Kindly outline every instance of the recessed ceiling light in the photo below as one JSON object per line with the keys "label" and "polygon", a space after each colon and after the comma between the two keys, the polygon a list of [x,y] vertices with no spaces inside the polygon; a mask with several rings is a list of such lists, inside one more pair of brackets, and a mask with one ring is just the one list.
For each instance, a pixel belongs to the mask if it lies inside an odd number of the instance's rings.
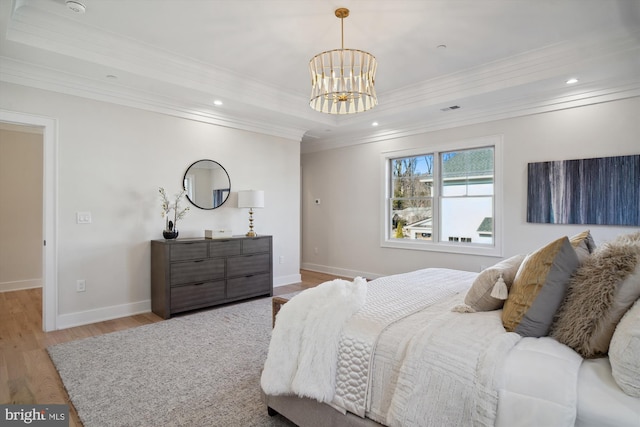
{"label": "recessed ceiling light", "polygon": [[447,45],[443,44],[441,44],[437,46],[437,48],[442,49],[446,49],[447,47]]}
{"label": "recessed ceiling light", "polygon": [[78,14],[84,14],[86,10],[86,6],[81,2],[76,0],[67,0],[66,3],[67,8]]}
{"label": "recessed ceiling light", "polygon": [[378,122],[374,122],[373,121],[372,126],[374,126],[374,127],[379,125],[379,123]]}
{"label": "recessed ceiling light", "polygon": [[214,100],[214,105],[219,106],[223,105],[223,102],[220,100]]}
{"label": "recessed ceiling light", "polygon": [[110,74],[105,76],[107,77],[105,78],[110,79],[115,79],[119,78],[115,75]]}
{"label": "recessed ceiling light", "polygon": [[571,78],[566,81],[566,84],[574,84],[578,82],[579,80],[576,78]]}

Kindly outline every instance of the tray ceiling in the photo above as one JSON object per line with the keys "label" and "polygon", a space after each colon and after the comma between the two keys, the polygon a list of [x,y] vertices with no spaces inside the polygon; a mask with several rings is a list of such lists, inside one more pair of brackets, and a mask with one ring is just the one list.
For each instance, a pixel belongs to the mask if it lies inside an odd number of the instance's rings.
{"label": "tray ceiling", "polygon": [[[420,132],[640,95],[640,2],[632,0],[427,0],[346,0],[338,2],[319,0],[83,0],[87,13],[77,14],[65,6],[65,0],[4,0],[0,2],[0,80],[127,105],[231,127],[302,140],[303,151],[353,144]],[[340,21],[332,12],[339,6],[352,10],[344,22],[345,47],[365,50],[376,56],[379,66],[376,81],[379,105],[366,113],[336,117],[316,112],[309,107],[310,81],[307,62],[317,53],[340,47]],[[569,86],[564,81],[577,76],[579,83]],[[214,106],[214,100],[222,100],[223,106]]]}

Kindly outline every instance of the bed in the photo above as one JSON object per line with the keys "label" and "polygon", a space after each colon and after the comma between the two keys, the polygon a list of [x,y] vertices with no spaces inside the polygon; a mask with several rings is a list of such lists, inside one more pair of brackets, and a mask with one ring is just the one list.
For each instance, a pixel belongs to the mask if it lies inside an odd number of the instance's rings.
{"label": "bed", "polygon": [[[638,367],[640,339],[640,272],[640,232],[636,240],[625,238],[597,249],[587,231],[571,238],[563,237],[527,255],[514,256],[480,273],[434,268],[389,276],[367,282],[363,279],[330,281],[296,295],[279,310],[261,382],[269,414],[279,413],[299,426],[431,426],[454,425],[494,426],[640,426],[640,372]],[[577,344],[566,339],[564,323],[575,324],[571,301],[584,305],[583,293],[595,268],[608,268],[601,259],[621,258],[614,250],[623,245],[631,267],[615,264],[619,272],[604,291],[612,296],[606,305],[589,311],[597,319],[608,317],[609,337],[603,352],[603,339],[588,334]],[[593,330],[601,334],[607,328],[595,323]],[[603,308],[614,314],[602,316]],[[529,286],[535,277],[539,286]],[[501,285],[506,295],[499,299]]]}

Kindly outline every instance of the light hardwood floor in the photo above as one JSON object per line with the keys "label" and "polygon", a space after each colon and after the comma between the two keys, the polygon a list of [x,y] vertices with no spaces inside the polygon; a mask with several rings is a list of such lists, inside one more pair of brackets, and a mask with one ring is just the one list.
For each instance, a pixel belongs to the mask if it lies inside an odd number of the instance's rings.
{"label": "light hardwood floor", "polygon": [[[82,426],[75,409],[70,401],[59,376],[46,351],[48,346],[162,321],[164,320],[152,313],[148,313],[46,333],[42,331],[42,293],[41,288],[0,293],[0,404],[70,404],[70,427]],[[274,288],[274,295],[281,295],[309,288],[336,277],[326,274],[302,270],[302,282]]]}

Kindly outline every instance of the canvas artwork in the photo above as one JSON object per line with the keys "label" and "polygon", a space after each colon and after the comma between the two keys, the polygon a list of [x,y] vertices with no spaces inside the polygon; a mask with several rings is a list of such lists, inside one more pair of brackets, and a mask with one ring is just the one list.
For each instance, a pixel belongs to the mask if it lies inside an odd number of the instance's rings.
{"label": "canvas artwork", "polygon": [[636,226],[640,225],[640,155],[528,163],[527,222],[536,223],[614,225],[623,225]]}

